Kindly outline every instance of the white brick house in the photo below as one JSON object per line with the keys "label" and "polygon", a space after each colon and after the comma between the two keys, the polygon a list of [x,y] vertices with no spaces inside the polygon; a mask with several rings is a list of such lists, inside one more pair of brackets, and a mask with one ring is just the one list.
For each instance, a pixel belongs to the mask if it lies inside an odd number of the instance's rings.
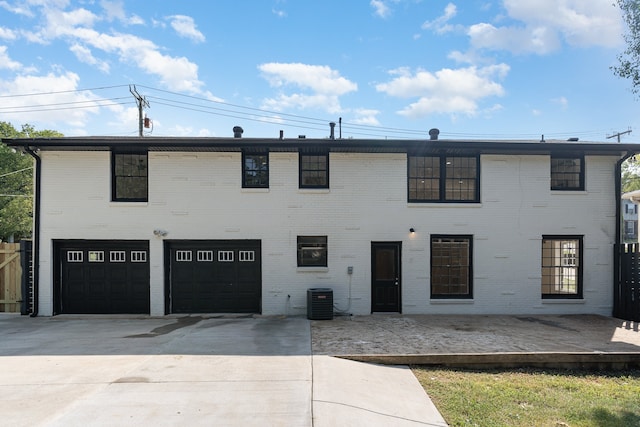
{"label": "white brick house", "polygon": [[47,316],[64,313],[142,313],[151,314],[237,312],[296,315],[307,314],[307,288],[332,288],[335,311],[362,315],[380,311],[431,314],[559,314],[590,313],[611,315],[613,306],[614,244],[619,241],[619,170],[622,159],[639,151],[634,145],[554,141],[365,140],[208,138],[88,138],[4,139],[4,144],[30,153],[36,161],[35,291],[38,315]]}

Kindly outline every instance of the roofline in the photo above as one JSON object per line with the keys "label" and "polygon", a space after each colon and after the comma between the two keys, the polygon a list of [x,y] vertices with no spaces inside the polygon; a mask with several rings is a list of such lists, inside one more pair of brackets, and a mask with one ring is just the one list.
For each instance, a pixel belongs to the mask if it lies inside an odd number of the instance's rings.
{"label": "roofline", "polygon": [[20,138],[2,138],[2,142],[10,147],[18,149],[36,149],[44,151],[109,151],[113,150],[178,151],[240,151],[244,149],[265,149],[271,151],[294,151],[314,149],[322,149],[334,152],[388,152],[449,153],[504,154],[550,154],[621,155],[631,153],[640,153],[640,144],[605,143],[599,142],[581,142],[558,140],[537,141],[533,140],[497,140],[393,139],[332,139],[290,138],[286,139],[270,138],[169,137],[92,137]]}

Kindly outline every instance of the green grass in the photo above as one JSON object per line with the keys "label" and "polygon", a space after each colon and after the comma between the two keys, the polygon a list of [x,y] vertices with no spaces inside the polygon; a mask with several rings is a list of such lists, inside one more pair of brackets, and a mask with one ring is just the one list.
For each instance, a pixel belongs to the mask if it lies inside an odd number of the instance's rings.
{"label": "green grass", "polygon": [[526,426],[579,427],[627,427],[640,426],[640,370],[619,372],[599,372],[527,369],[492,371],[474,371],[439,369],[423,367],[413,367],[414,373],[442,415],[450,426],[511,427]]}

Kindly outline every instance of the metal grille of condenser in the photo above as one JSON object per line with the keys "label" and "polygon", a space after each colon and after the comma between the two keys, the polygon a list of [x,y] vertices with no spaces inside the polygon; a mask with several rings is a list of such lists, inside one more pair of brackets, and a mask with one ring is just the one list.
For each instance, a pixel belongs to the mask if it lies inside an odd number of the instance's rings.
{"label": "metal grille of condenser", "polygon": [[333,290],[330,288],[311,288],[307,290],[307,318],[313,320],[329,320],[333,319]]}

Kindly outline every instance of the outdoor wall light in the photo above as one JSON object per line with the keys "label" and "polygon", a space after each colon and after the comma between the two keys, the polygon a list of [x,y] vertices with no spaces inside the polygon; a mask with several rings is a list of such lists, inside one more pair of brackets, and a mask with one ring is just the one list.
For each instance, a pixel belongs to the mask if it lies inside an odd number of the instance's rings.
{"label": "outdoor wall light", "polygon": [[411,234],[412,232],[412,234],[415,233],[415,230],[412,226],[409,230]]}
{"label": "outdoor wall light", "polygon": [[154,235],[160,237],[165,237],[168,233],[167,231],[159,229],[155,229],[153,232]]}

